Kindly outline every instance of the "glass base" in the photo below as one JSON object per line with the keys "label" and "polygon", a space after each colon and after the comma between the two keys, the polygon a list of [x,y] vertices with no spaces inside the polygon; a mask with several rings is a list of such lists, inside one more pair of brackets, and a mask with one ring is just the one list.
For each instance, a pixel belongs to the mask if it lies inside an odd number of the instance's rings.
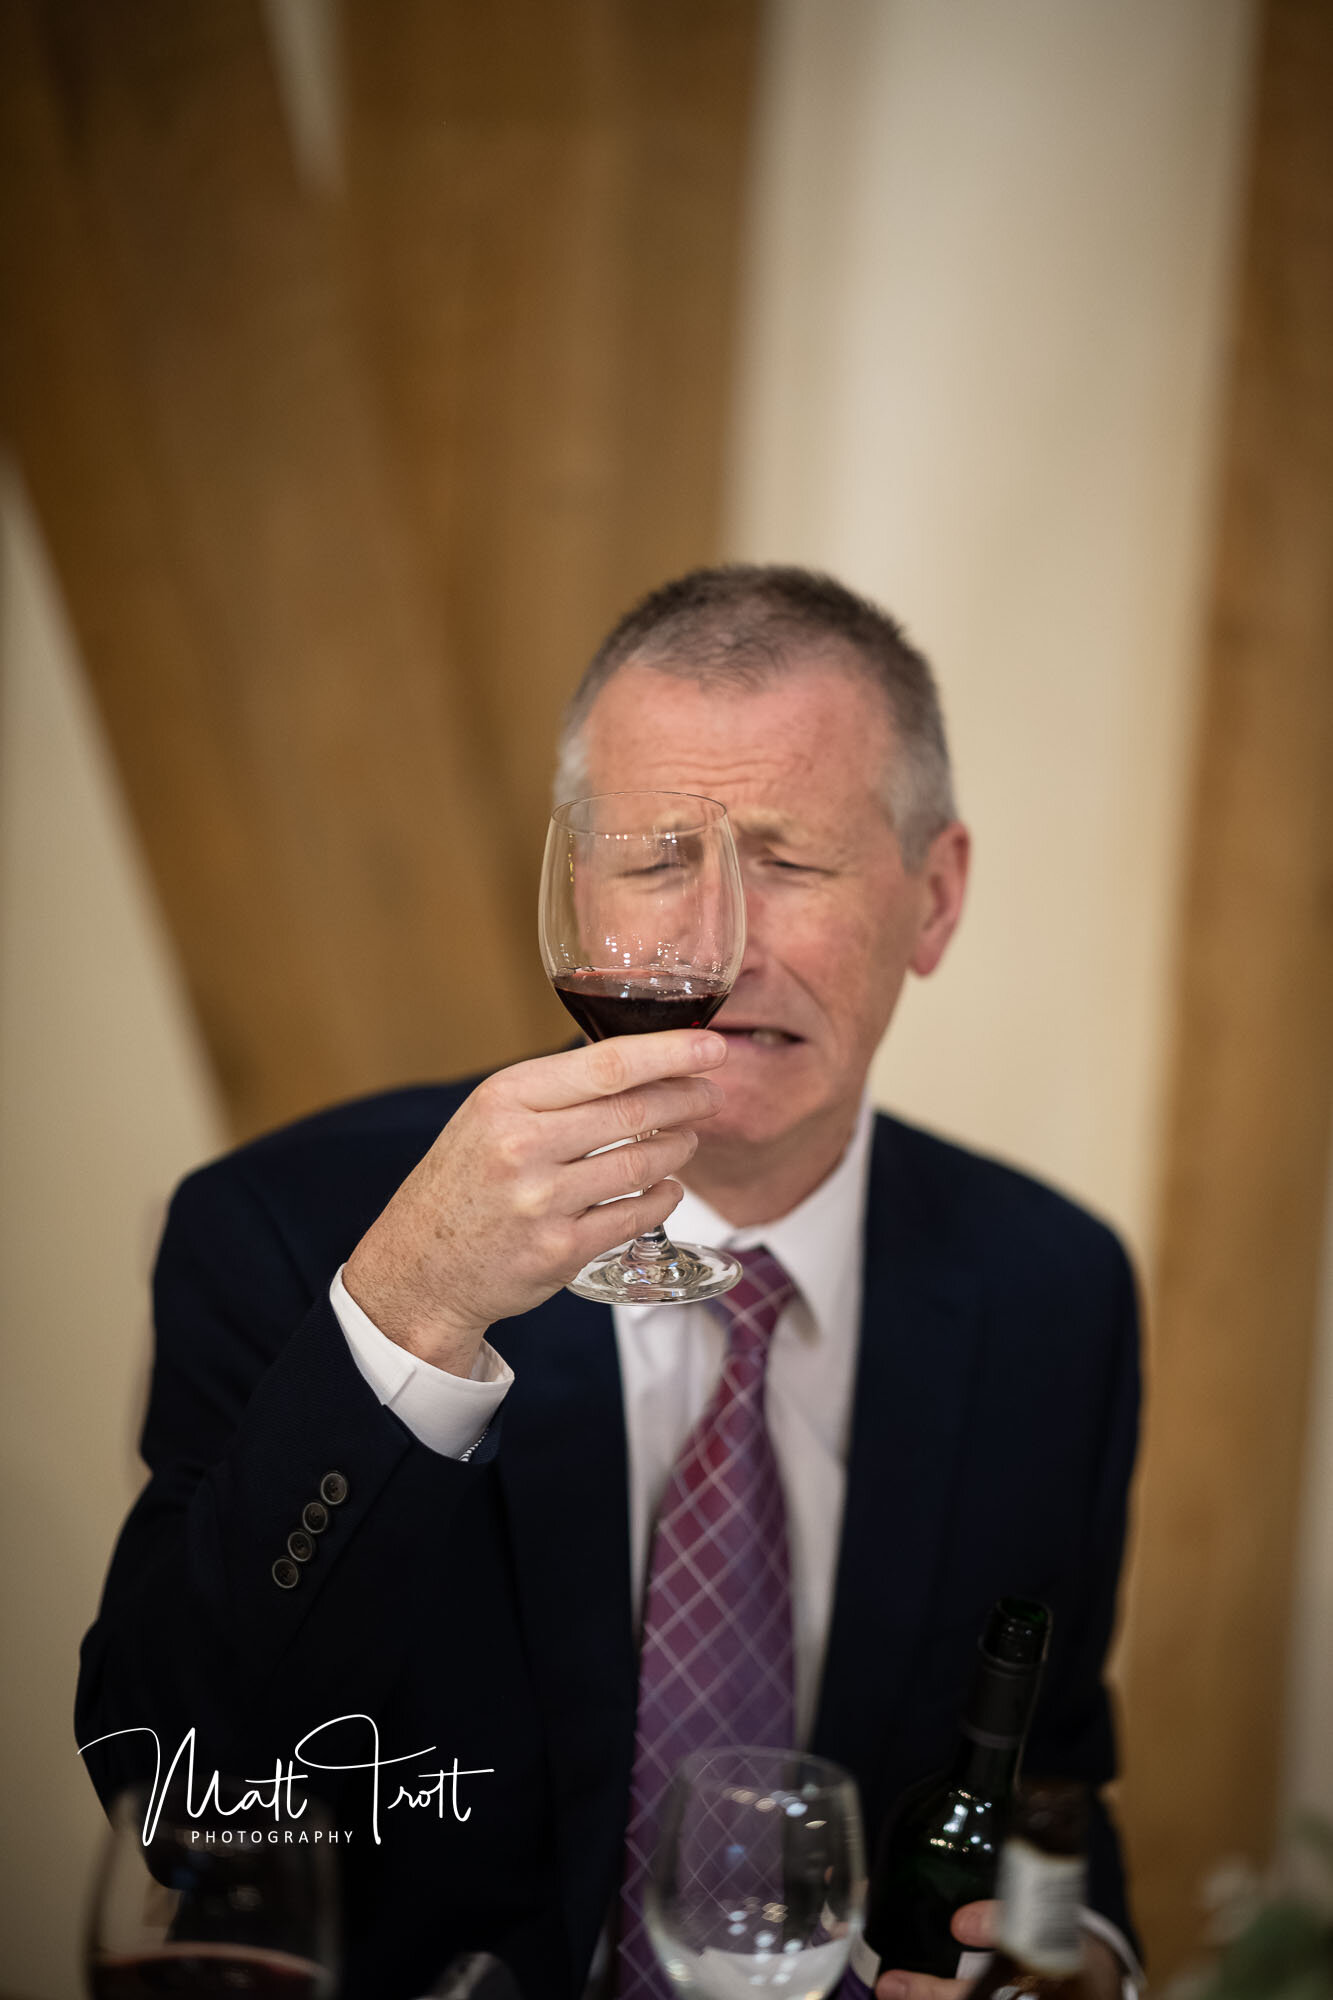
{"label": "glass base", "polygon": [[608,1304],[641,1305],[660,1303],[690,1303],[719,1295],[731,1289],[744,1274],[741,1263],[726,1252],[701,1246],[666,1242],[659,1254],[633,1255],[642,1246],[608,1253],[587,1264],[566,1288],[584,1298]]}

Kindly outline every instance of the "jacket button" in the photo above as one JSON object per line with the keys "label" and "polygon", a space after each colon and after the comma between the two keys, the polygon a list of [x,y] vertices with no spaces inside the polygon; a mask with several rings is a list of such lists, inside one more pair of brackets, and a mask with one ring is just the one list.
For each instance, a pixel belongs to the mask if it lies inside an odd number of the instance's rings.
{"label": "jacket button", "polygon": [[328,1526],[329,1518],[328,1510],[320,1501],[311,1501],[303,1508],[301,1517],[303,1525],[312,1535],[322,1534]]}
{"label": "jacket button", "polygon": [[272,1573],[274,1580],[281,1589],[288,1590],[295,1588],[300,1582],[301,1572],[297,1563],[284,1556],[272,1564]]}
{"label": "jacket button", "polygon": [[315,1543],[311,1536],[302,1529],[291,1531],[287,1538],[287,1548],[290,1555],[299,1563],[309,1563],[315,1552]]}
{"label": "jacket button", "polygon": [[332,1471],[325,1474],[321,1480],[319,1490],[321,1499],[331,1507],[339,1506],[348,1498],[349,1488],[347,1480],[340,1472]]}

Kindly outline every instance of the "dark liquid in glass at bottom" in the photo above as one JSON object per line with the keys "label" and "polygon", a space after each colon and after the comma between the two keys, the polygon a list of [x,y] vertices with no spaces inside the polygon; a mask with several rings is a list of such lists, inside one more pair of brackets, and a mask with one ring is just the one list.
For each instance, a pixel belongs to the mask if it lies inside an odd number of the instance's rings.
{"label": "dark liquid in glass at bottom", "polygon": [[329,1989],[328,1975],[319,1965],[291,1954],[229,1944],[214,1944],[183,1941],[154,1950],[117,1956],[99,1957],[88,1964],[88,1985],[94,2000],[163,2000],[163,1996],[258,1996],[260,2000],[314,2000]]}
{"label": "dark liquid in glass at bottom", "polygon": [[710,981],[673,974],[640,974],[591,971],[566,973],[553,981],[555,993],[582,1030],[594,1041],[626,1034],[704,1027],[727,998],[729,988]]}

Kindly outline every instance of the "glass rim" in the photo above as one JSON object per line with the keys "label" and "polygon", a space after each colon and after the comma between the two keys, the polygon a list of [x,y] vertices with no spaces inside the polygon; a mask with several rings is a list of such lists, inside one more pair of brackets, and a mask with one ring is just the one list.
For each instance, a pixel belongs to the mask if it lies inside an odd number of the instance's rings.
{"label": "glass rim", "polygon": [[[588,795],[562,802],[552,811],[551,824],[573,834],[608,839],[670,838],[697,833],[728,820],[727,808],[724,803],[710,796],[673,790],[636,788]],[[693,823],[676,826],[619,831],[574,825],[570,817],[578,808],[610,801],[632,799],[682,800],[693,806],[706,806],[715,809]]]}
{"label": "glass rim", "polygon": [[[710,1766],[730,1759],[741,1760],[775,1759],[804,1769],[811,1774],[805,1782],[812,1782],[821,1790],[836,1790],[842,1786],[855,1784],[852,1774],[844,1767],[829,1759],[812,1752],[791,1747],[767,1745],[720,1745],[691,1752],[677,1764],[671,1775],[671,1782],[694,1781],[709,1774]],[[735,1778],[725,1779],[719,1769],[719,1782],[735,1782]]]}

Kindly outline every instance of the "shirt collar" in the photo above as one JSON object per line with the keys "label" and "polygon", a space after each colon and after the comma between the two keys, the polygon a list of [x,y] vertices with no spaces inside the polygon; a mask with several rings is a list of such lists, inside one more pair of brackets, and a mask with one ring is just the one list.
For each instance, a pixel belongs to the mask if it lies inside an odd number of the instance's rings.
{"label": "shirt collar", "polygon": [[668,1233],[680,1240],[736,1250],[765,1245],[796,1283],[811,1315],[816,1336],[825,1336],[845,1320],[848,1299],[858,1297],[873,1118],[869,1096],[862,1099],[852,1137],[836,1167],[802,1202],[776,1221],[740,1227],[731,1226],[701,1197],[687,1190],[667,1222]]}

